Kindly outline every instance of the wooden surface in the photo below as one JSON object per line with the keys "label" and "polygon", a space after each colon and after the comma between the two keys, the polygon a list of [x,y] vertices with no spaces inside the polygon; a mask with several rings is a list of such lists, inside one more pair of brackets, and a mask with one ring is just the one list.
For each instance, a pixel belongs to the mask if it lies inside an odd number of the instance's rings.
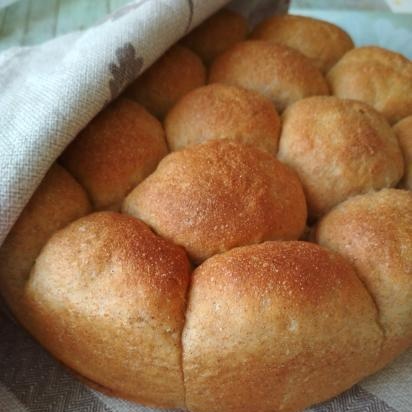
{"label": "wooden surface", "polygon": [[107,14],[128,2],[129,0],[21,0],[0,10],[0,50],[6,49],[12,46],[22,45],[24,46],[36,44],[47,40],[56,36],[64,34],[72,31],[85,29],[100,20],[104,18]]}

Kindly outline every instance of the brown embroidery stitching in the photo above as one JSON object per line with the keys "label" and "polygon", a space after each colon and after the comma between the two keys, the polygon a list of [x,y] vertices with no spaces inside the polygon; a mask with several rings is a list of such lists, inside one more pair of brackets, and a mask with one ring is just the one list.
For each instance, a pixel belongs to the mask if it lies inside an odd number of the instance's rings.
{"label": "brown embroidery stitching", "polygon": [[116,50],[116,55],[118,63],[109,63],[109,69],[112,75],[112,79],[110,80],[109,85],[111,95],[111,99],[116,98],[128,84],[138,76],[143,66],[143,58],[139,56],[136,56],[136,51],[132,44],[129,42]]}

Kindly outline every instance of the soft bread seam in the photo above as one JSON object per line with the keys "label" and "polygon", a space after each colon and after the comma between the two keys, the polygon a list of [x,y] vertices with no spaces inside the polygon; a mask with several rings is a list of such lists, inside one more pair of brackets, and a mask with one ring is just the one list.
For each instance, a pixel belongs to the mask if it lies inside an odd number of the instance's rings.
{"label": "soft bread seam", "polygon": [[186,293],[185,300],[186,304],[184,314],[184,321],[180,336],[180,344],[181,350],[180,363],[182,376],[183,386],[183,401],[185,410],[189,410],[187,406],[187,398],[186,381],[184,365],[184,345],[183,338],[187,323],[187,313],[189,306],[190,297],[192,289],[192,285],[193,273],[194,269],[193,264],[190,260],[192,266],[192,270],[190,274],[189,282]]}
{"label": "soft bread seam", "polygon": [[[356,276],[369,296],[376,310],[376,314],[375,321],[377,327],[382,335],[378,356],[377,363],[380,362],[382,356],[384,352],[384,347],[387,341],[387,337],[385,329],[381,321],[381,312],[378,304],[375,298],[364,281],[359,275],[356,267],[353,264],[351,265]],[[317,240],[317,231],[315,231],[315,237]],[[329,250],[333,250],[328,248],[325,246]]]}
{"label": "soft bread seam", "polygon": [[[96,211],[94,204],[92,200],[91,195],[85,186],[64,166],[63,165],[60,161],[60,159],[56,159],[56,164],[66,171],[73,179],[73,180],[77,182],[79,186],[83,189],[90,206],[90,210],[89,214],[94,212],[95,211]],[[61,228],[62,229],[67,226],[73,222],[69,222],[68,224]],[[53,236],[54,232],[50,237],[49,239]],[[41,254],[39,253],[38,257]]]}

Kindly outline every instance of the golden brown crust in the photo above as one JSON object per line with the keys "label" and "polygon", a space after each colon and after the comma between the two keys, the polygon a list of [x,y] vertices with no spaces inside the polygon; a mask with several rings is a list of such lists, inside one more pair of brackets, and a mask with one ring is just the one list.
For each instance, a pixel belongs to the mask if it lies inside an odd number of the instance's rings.
{"label": "golden brown crust", "polygon": [[368,46],[354,49],[345,54],[343,58],[331,69],[327,76],[332,93],[342,98],[348,98],[363,101],[369,104],[384,115],[390,123],[394,123],[407,116],[412,115],[412,62],[400,54],[375,46]]}
{"label": "golden brown crust", "polygon": [[0,290],[4,299],[16,316],[25,309],[22,307],[21,296],[31,268],[41,250],[53,233],[65,226],[72,221],[90,212],[91,207],[85,191],[65,169],[55,163],[50,169],[17,220],[0,249]]}
{"label": "golden brown crust", "polygon": [[385,189],[380,191],[354,197],[339,205],[321,220],[317,228],[316,237],[319,243],[340,253],[353,263],[361,279],[365,284],[376,302],[379,312],[380,321],[385,333],[385,344],[383,356],[384,363],[412,344],[412,192],[394,189]]}
{"label": "golden brown crust", "polygon": [[259,40],[249,40],[237,44],[218,57],[211,66],[209,79],[211,83],[216,82],[225,83],[250,89],[262,94],[271,99],[280,112],[292,103],[307,96],[329,94],[327,82],[321,73],[312,63],[309,59],[293,49],[277,44]]}
{"label": "golden brown crust", "polygon": [[153,171],[162,157],[166,155],[167,149],[164,132],[160,123],[141,106],[137,103],[121,97],[99,113],[68,147],[61,157],[62,164],[74,175],[87,191],[96,209],[117,209],[124,198],[131,189]]}
{"label": "golden brown crust", "polygon": [[193,90],[179,101],[168,114],[165,121],[166,136],[171,150],[178,150],[182,148],[214,139],[233,139],[243,143],[252,145],[273,154],[277,152],[277,144],[280,132],[280,118],[270,100],[252,91],[231,86],[216,83]]}
{"label": "golden brown crust", "polygon": [[343,258],[314,244],[303,242],[267,242],[262,244],[237,248],[209,259],[196,269],[193,275],[183,338],[183,359],[187,408],[195,412],[249,412],[296,411],[336,395],[349,387],[373,370],[382,343],[382,334],[376,322],[377,313],[373,302],[352,268]]}
{"label": "golden brown crust", "polygon": [[385,187],[395,186],[403,174],[403,158],[394,132],[382,115],[381,115],[365,103],[329,96],[305,98],[291,106],[283,115],[283,126],[280,140],[278,157],[297,171],[304,187],[310,215],[315,218],[322,215],[335,205],[353,195]]}
{"label": "golden brown crust", "polygon": [[150,112],[159,118],[163,118],[169,110],[179,99],[190,91],[205,84],[206,80],[206,70],[200,58],[188,48],[176,45],[171,48],[131,85],[126,91],[126,95],[144,106]]}
{"label": "golden brown crust", "polygon": [[[324,96],[330,90],[322,74],[354,45],[349,36],[335,25],[300,16],[275,16],[258,26],[251,41],[243,41],[247,31],[246,19],[225,9],[217,13],[181,41],[200,54],[206,64],[213,62],[207,87],[205,66],[194,52],[180,45],[172,47],[126,91],[136,101],[120,98],[97,115],[62,155],[61,161],[74,175],[54,164],[28,204],[0,249],[0,291],[22,325],[81,381],[106,394],[157,407],[187,408],[194,412],[294,412],[333,397],[380,368],[412,344],[412,192],[390,189],[368,191],[397,184],[407,161],[403,185],[412,189],[412,63],[402,56],[374,46],[349,51],[327,75],[337,96],[352,96],[353,101]],[[305,191],[313,220],[335,207],[316,225],[305,227],[307,215]],[[281,126],[276,109],[286,109],[278,162],[275,157]],[[88,194],[95,209],[122,209],[128,216],[112,212],[98,212],[79,219],[92,210]],[[391,129],[386,119],[358,99],[374,105],[392,123],[409,114]],[[169,155],[162,125],[144,107],[164,121],[170,148],[177,151]],[[182,245],[196,264],[202,262],[191,279],[189,259]],[[288,240],[301,238],[320,243],[332,251],[312,243]],[[163,239],[135,216],[149,224]]]}
{"label": "golden brown crust", "polygon": [[269,154],[253,147],[228,140],[215,140],[170,154],[160,163],[156,171],[134,190],[126,199],[123,205],[123,211],[144,221],[152,227],[156,232],[177,244],[184,246],[194,261],[199,262],[216,253],[220,253],[240,245],[256,243],[273,239],[297,239],[304,229],[306,218],[306,206],[302,187],[295,173]]}
{"label": "golden brown crust", "polygon": [[327,72],[346,52],[354,47],[353,41],[347,33],[337,26],[328,22],[308,17],[293,15],[285,15],[281,16],[273,16],[259,24],[252,33],[252,38],[274,42],[290,47],[300,52],[312,60],[313,64],[323,72]]}
{"label": "golden brown crust", "polygon": [[154,235],[146,225],[136,219],[113,212],[99,212],[80,219],[55,234],[46,245],[36,262],[25,290],[25,303],[30,310],[21,322],[54,356],[86,378],[125,396],[153,405],[169,407],[181,407],[185,404],[181,363],[181,333],[183,326],[190,266],[185,253],[182,249]]}
{"label": "golden brown crust", "polygon": [[394,125],[394,130],[398,138],[399,143],[404,156],[405,166],[405,172],[402,180],[400,186],[406,189],[412,190],[412,114]]}
{"label": "golden brown crust", "polygon": [[209,64],[213,59],[236,43],[243,40],[246,36],[248,31],[248,27],[246,19],[239,14],[231,10],[223,9],[216,13],[206,20],[185,37],[182,39],[181,43],[192,50],[199,55],[206,64]]}

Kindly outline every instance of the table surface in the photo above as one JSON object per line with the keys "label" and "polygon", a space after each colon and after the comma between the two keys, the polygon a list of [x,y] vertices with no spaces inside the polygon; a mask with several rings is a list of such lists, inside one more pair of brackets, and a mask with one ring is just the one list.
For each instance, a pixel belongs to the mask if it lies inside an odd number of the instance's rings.
{"label": "table surface", "polygon": [[19,1],[0,10],[0,51],[17,45],[27,46],[40,43],[52,38],[72,31],[84,29],[99,21],[112,11],[130,1],[129,0],[20,0]]}
{"label": "table surface", "polygon": [[[16,2],[6,7],[0,8],[0,51],[4,50],[13,46],[27,46],[37,44],[57,36],[76,30],[82,30],[101,20],[109,13],[131,0],[14,0]],[[377,21],[390,21],[393,27],[412,31],[412,15],[392,14],[384,0],[292,0],[291,7],[291,13],[298,14],[304,14],[329,20],[342,26],[353,36],[357,44],[363,44],[368,43],[368,36],[370,32],[370,43],[376,43],[377,32],[382,30],[375,27]],[[359,21],[362,22],[363,37],[358,39],[359,35],[358,31]],[[384,46],[386,46],[384,38],[377,43]],[[3,2],[9,2],[13,0],[0,0],[0,7]],[[405,44],[411,41],[407,35]],[[402,52],[403,46],[399,46],[397,50]],[[404,53],[412,58],[408,50]]]}

